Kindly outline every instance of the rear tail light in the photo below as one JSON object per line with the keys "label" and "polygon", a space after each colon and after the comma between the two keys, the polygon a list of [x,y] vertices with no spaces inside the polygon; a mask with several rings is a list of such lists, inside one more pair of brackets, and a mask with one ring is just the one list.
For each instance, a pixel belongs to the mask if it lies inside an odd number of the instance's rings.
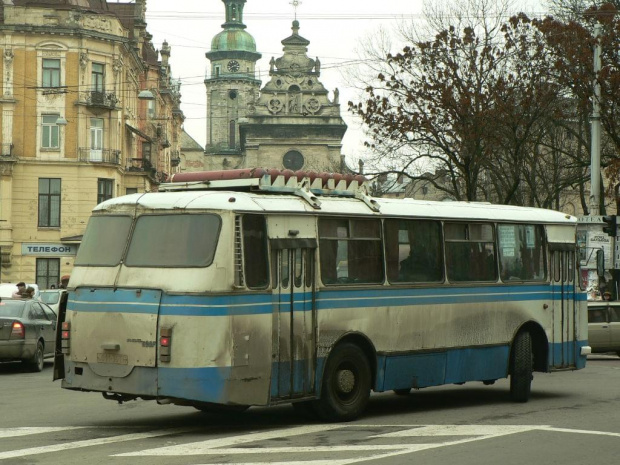
{"label": "rear tail light", "polygon": [[25,337],[25,329],[24,325],[20,322],[16,321],[14,321],[12,325],[10,339],[24,339]]}
{"label": "rear tail light", "polygon": [[171,347],[172,337],[172,328],[161,328],[160,333],[160,337],[159,358],[160,362],[170,362]]}
{"label": "rear tail light", "polygon": [[71,326],[70,322],[66,321],[61,323],[61,350],[62,354],[69,355],[70,353],[70,338]]}

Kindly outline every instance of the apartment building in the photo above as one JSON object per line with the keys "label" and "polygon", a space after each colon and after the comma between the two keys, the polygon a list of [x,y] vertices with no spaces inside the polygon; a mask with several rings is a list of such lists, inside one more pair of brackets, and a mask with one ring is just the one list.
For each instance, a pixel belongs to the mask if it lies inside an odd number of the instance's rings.
{"label": "apartment building", "polygon": [[42,289],[58,283],[63,275],[70,274],[78,247],[92,208],[101,201],[128,193],[152,191],[171,173],[178,169],[183,115],[180,109],[180,85],[172,79],[169,63],[170,47],[165,43],[159,51],[154,48],[145,22],[146,2],[120,3],[101,0],[74,0],[52,1],[4,0],[0,10],[0,105],[0,282],[36,282]]}

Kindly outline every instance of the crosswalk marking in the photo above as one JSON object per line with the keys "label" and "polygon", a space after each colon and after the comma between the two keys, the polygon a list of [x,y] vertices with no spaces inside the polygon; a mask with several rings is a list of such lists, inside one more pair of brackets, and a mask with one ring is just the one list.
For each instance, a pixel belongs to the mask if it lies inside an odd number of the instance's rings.
{"label": "crosswalk marking", "polygon": [[[370,460],[380,461],[390,457],[409,454],[420,451],[439,448],[532,431],[543,431],[564,433],[602,435],[620,438],[620,433],[560,428],[544,425],[378,425],[356,424],[333,424],[329,425],[311,425],[274,429],[227,436],[205,440],[111,455],[110,457],[167,456],[197,456],[212,457],[217,460],[215,456],[224,457],[256,456],[259,461],[238,463],[238,465],[351,465]],[[188,428],[173,428],[134,433],[0,452],[0,460],[64,451],[75,449],[186,433],[205,434],[204,430],[194,427]],[[316,439],[314,435],[337,430],[349,432],[347,443],[314,446],[274,445],[274,439],[298,438],[306,441]],[[0,428],[0,440],[14,437],[100,427],[92,426],[74,427],[40,427]],[[305,453],[309,460],[288,461],[277,461],[277,454],[297,454],[301,459]],[[337,459],[313,457],[309,454],[320,454],[349,453],[350,457]],[[395,444],[377,443],[383,439],[397,439]],[[359,436],[351,442],[351,431]],[[210,461],[208,465],[225,465]],[[376,434],[382,429],[388,432]],[[267,459],[268,454],[274,454]]]}
{"label": "crosswalk marking", "polygon": [[18,427],[14,428],[0,428],[0,439],[15,437],[24,436],[35,434],[40,434],[52,432],[64,431],[71,430],[82,429],[85,427]]}
{"label": "crosswalk marking", "polygon": [[485,437],[519,433],[536,429],[545,428],[545,426],[535,425],[432,425],[430,426],[421,426],[389,433],[382,434],[371,436],[373,438],[406,437],[464,436],[483,436]]}
{"label": "crosswalk marking", "polygon": [[[269,439],[297,436],[338,429],[378,428],[382,425],[314,425],[263,432],[231,437],[214,439],[187,444],[157,448],[114,455],[119,457],[136,456],[180,456],[195,455],[218,456],[282,454],[325,453],[343,452],[364,453],[362,457],[355,457],[335,461],[331,460],[325,461],[306,462],[307,465],[319,465],[328,464],[348,465],[371,459],[378,460],[425,450],[487,439],[489,438],[524,432],[542,428],[536,425],[401,425],[402,430],[366,437],[370,439],[376,438],[439,437],[460,437],[455,440],[412,444],[402,443],[389,445],[381,444],[338,445],[328,446],[280,446],[272,447],[250,446],[246,444]],[[244,462],[244,465],[261,465],[265,463],[279,464],[290,463],[273,460],[269,462]]]}
{"label": "crosswalk marking", "polygon": [[0,452],[0,460],[39,454],[62,451],[79,448],[108,444],[150,438],[160,436],[184,433],[195,430],[195,428],[188,429],[186,428],[176,428],[178,429],[159,430],[151,432],[129,434],[95,439],[78,441],[16,450]]}
{"label": "crosswalk marking", "polygon": [[166,455],[196,455],[209,454],[213,449],[232,446],[250,442],[309,434],[343,428],[343,425],[310,425],[306,426],[279,429],[230,437],[225,437],[198,442],[180,445],[152,449],[136,452],[115,455],[118,456]]}

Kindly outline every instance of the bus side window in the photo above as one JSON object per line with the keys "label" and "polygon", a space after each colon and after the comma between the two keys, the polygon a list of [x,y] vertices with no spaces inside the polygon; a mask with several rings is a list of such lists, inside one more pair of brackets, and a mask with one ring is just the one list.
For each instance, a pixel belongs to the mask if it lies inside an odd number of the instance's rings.
{"label": "bus side window", "polygon": [[508,224],[499,224],[497,228],[498,234],[498,248],[500,264],[500,276],[503,281],[513,281],[542,280],[546,278],[543,242],[544,234],[542,226],[536,225]]}
{"label": "bus side window", "polygon": [[493,233],[493,225],[480,223],[446,223],[444,227],[446,254],[446,265],[449,280],[453,282],[478,282],[482,281],[493,282],[497,281],[497,263]]}
{"label": "bus side window", "polygon": [[443,278],[443,259],[440,223],[435,221],[407,220],[385,220],[385,240],[389,282],[440,282]]}
{"label": "bus side window", "polygon": [[266,222],[264,217],[260,215],[245,215],[243,218],[243,246],[245,277],[247,288],[263,289],[268,286],[269,282],[268,251],[266,229]]}
{"label": "bus side window", "polygon": [[383,262],[380,220],[355,220],[323,218],[319,220],[320,271],[323,283],[330,284],[383,283]]}

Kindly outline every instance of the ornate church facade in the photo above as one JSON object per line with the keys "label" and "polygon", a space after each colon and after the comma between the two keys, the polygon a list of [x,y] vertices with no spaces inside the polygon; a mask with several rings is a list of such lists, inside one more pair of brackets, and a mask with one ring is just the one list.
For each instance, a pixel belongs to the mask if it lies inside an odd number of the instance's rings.
{"label": "ornate church facade", "polygon": [[320,81],[321,67],[319,58],[308,58],[308,40],[299,35],[300,23],[293,20],[291,35],[283,40],[283,55],[277,58],[272,57],[269,63],[269,81],[261,88],[261,82],[256,76],[256,63],[262,56],[257,52],[255,42],[243,22],[243,10],[246,0],[222,0],[226,10],[226,21],[222,26],[223,30],[213,38],[210,51],[205,54],[210,61],[210,76],[205,79],[207,94],[207,139],[205,153],[205,170],[215,170],[260,167],[299,170],[330,171],[339,172],[343,167],[341,151],[343,138],[347,127],[341,116],[337,89],[331,94]]}

